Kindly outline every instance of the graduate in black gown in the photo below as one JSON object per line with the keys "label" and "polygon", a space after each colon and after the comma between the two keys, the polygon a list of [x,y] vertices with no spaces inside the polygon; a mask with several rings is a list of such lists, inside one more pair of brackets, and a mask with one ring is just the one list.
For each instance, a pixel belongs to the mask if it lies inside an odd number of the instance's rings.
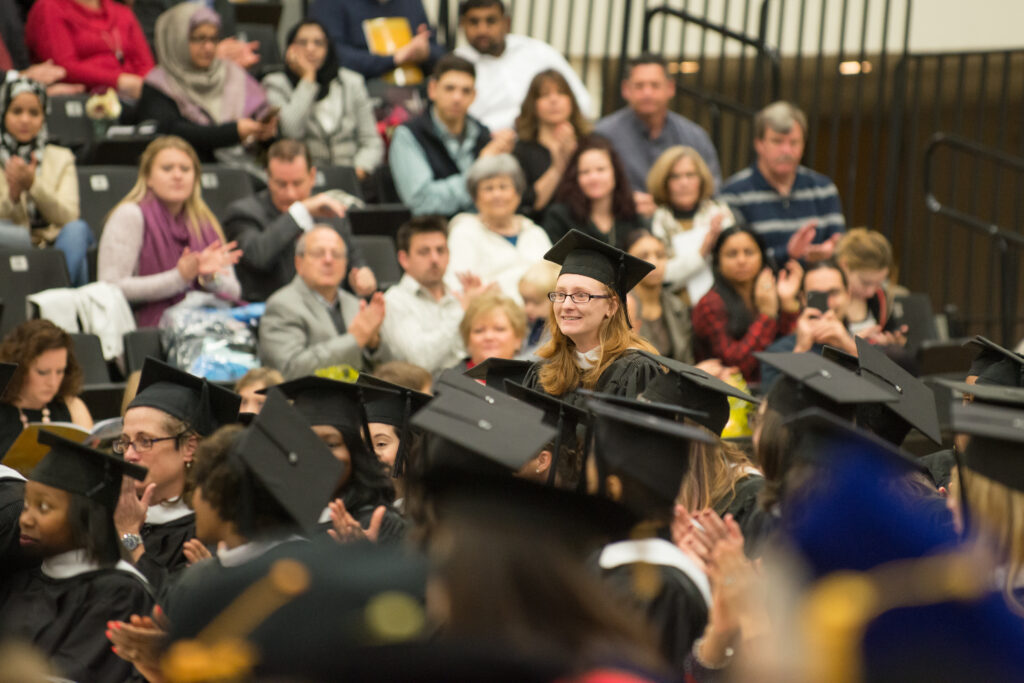
{"label": "graduate in black gown", "polygon": [[[9,569],[18,549],[18,519],[21,512],[24,495],[24,476],[7,466],[0,465],[0,577]],[[16,363],[0,363],[0,394],[7,385],[17,368]]]}
{"label": "graduate in black gown", "polygon": [[17,572],[0,583],[0,634],[26,640],[41,650],[66,678],[82,683],[102,683],[134,680],[131,667],[112,653],[104,635],[107,622],[141,612],[147,614],[154,600],[146,580],[132,565],[120,559],[120,545],[111,519],[126,476],[142,480],[147,470],[41,430],[38,441],[51,447],[25,482],[25,503],[20,518],[20,544],[25,553],[41,559],[41,566]]}
{"label": "graduate in black gown", "polygon": [[573,229],[556,243],[545,255],[545,259],[562,266],[554,292],[548,293],[553,305],[549,321],[551,340],[535,353],[542,359],[528,372],[522,384],[575,404],[583,401],[572,392],[579,388],[632,397],[643,391],[650,379],[660,373],[657,363],[641,354],[641,350],[656,352],[654,348],[631,328],[625,304],[627,293],[655,266]]}
{"label": "graduate in black gown", "polygon": [[695,441],[710,443],[712,438],[701,430],[649,414],[627,409],[589,398],[586,406],[593,412],[594,447],[588,465],[588,481],[606,496],[630,509],[640,521],[629,538],[606,545],[597,558],[598,567],[608,582],[642,608],[649,623],[656,632],[660,651],[679,673],[683,671],[694,642],[701,636],[707,624],[711,595],[710,581],[697,563],[666,538],[674,515],[675,502],[690,464],[690,444]]}
{"label": "graduate in black gown", "polygon": [[392,505],[396,493],[384,466],[369,447],[370,439],[365,409],[365,404],[372,400],[397,395],[388,389],[310,376],[280,384],[276,387],[292,400],[295,407],[338,460],[347,465],[336,484],[333,499],[341,501],[341,507],[334,502],[324,508],[320,520],[323,531],[335,536],[347,529],[358,532],[350,521],[355,520],[364,530],[375,529],[378,541],[391,542],[400,539],[405,533],[406,523]]}
{"label": "graduate in black gown", "polygon": [[114,518],[119,534],[133,561],[160,594],[166,583],[185,568],[188,562],[183,550],[184,543],[195,536],[194,514],[184,499],[187,469],[202,438],[211,434],[221,425],[235,422],[242,399],[236,394],[153,358],[147,358],[141,374],[138,393],[124,414],[121,436],[113,444],[114,451],[123,455],[126,461],[140,464],[150,469],[147,478],[136,487],[135,495],[123,495]]}

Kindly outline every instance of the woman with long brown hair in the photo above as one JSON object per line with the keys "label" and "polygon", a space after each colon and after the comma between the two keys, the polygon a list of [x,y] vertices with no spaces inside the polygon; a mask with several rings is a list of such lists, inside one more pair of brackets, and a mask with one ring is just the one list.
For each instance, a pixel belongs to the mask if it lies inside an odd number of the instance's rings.
{"label": "woman with long brown hair", "polygon": [[523,194],[521,208],[524,213],[538,220],[553,197],[581,136],[589,134],[592,127],[585,118],[565,77],[556,69],[547,69],[534,76],[523,102],[521,112],[516,121],[517,141],[512,152],[523,169],[527,181],[526,190]]}
{"label": "woman with long brown hair", "polygon": [[25,321],[8,334],[0,344],[0,361],[18,364],[0,400],[0,453],[6,452],[25,426],[32,422],[72,422],[85,429],[92,429],[93,421],[86,405],[77,395],[82,387],[83,373],[75,358],[72,339],[68,333],[47,319]]}
{"label": "woman with long brown hair", "polygon": [[575,390],[581,387],[611,394],[634,397],[644,389],[648,381],[662,370],[656,362],[640,354],[640,349],[656,353],[653,346],[639,336],[631,327],[626,309],[626,295],[654,266],[577,230],[572,230],[545,254],[546,260],[562,265],[554,291],[548,295],[553,305],[549,320],[551,340],[536,353],[541,359],[528,372],[523,385],[578,404]]}
{"label": "woman with long brown hair", "polygon": [[163,136],[149,143],[140,160],[138,180],[130,192],[111,212],[100,240],[98,264],[99,280],[118,285],[134,309],[138,326],[156,326],[164,310],[183,299],[188,291],[201,289],[227,299],[238,299],[241,289],[232,267],[242,255],[234,242],[227,243],[218,221],[201,197],[200,184],[200,163],[195,151],[185,140],[175,136]]}
{"label": "woman with long brown hair", "polygon": [[646,221],[638,214],[631,187],[621,159],[609,141],[602,136],[594,134],[581,139],[575,152],[569,160],[553,201],[546,210],[543,225],[553,243],[573,229],[578,229],[598,240],[617,247],[625,236],[634,229],[645,227]]}

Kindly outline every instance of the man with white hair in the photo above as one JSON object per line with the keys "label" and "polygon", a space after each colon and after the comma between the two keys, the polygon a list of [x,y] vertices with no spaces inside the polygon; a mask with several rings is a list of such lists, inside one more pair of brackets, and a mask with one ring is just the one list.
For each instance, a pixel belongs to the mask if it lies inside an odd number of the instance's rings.
{"label": "man with white hair", "polygon": [[764,238],[770,255],[780,265],[792,258],[813,262],[829,258],[846,227],[838,190],[831,178],[800,165],[807,133],[807,118],[801,110],[791,103],[780,101],[768,105],[754,117],[754,146],[757,158],[752,165],[729,178],[722,188],[720,198],[728,203],[740,221],[748,224]]}

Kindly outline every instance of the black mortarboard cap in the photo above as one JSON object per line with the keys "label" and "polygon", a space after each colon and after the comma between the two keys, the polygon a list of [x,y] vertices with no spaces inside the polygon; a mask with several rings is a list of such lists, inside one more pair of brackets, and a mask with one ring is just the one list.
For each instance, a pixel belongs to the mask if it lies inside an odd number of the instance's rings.
{"label": "black mortarboard cap", "polygon": [[958,382],[941,378],[931,378],[931,382],[948,388],[961,394],[971,395],[975,403],[1013,408],[1024,411],[1024,388],[1011,387],[992,384],[970,384],[966,382]]}
{"label": "black mortarboard cap", "polygon": [[487,386],[492,386],[500,391],[505,391],[505,380],[521,385],[532,365],[533,361],[493,358],[489,358],[463,373],[474,380],[483,380]]}
{"label": "black mortarboard cap", "polygon": [[972,363],[967,375],[973,375],[983,379],[983,383],[999,384],[1006,386],[1024,386],[1024,357],[982,336],[978,335],[964,345],[979,350]]}
{"label": "black mortarboard cap", "polygon": [[760,399],[756,398],[697,367],[646,351],[639,352],[669,369],[667,374],[657,376],[650,381],[641,396],[654,402],[677,404],[708,415],[705,419],[692,418],[717,434],[721,434],[728,422],[730,413],[729,397],[735,397],[755,404],[760,403]]}
{"label": "black mortarboard cap", "polygon": [[139,382],[138,392],[128,407],[150,407],[158,409],[184,422],[202,436],[209,436],[220,426],[236,422],[242,397],[233,392],[151,357],[147,357],[144,363]]}
{"label": "black mortarboard cap", "polygon": [[[911,427],[915,428],[936,444],[941,444],[941,433],[935,397],[931,389],[864,339],[857,337],[856,342],[860,372],[860,376],[882,388],[894,391],[898,397],[897,401],[882,404],[882,410],[891,413]],[[901,443],[906,434],[907,427],[888,431],[893,433],[892,443]],[[868,425],[881,436],[887,437],[886,430],[874,429],[875,425]]]}
{"label": "black mortarboard cap", "polygon": [[[309,534],[316,531],[320,514],[328,503],[344,471],[345,467],[313,431],[305,418],[276,387],[268,387],[267,400],[259,414],[234,444],[231,457],[237,457],[299,526]],[[243,515],[256,514],[254,510],[243,510]]]}
{"label": "black mortarboard cap", "polygon": [[643,412],[623,408],[589,398],[586,405],[593,414],[594,454],[604,466],[621,472],[640,483],[660,497],[662,505],[671,505],[677,498],[683,479],[690,467],[689,444],[694,441],[711,443],[713,439],[701,430]]}
{"label": "black mortarboard cap", "polygon": [[951,422],[955,432],[969,434],[971,438],[963,455],[963,462],[970,469],[1015,490],[1024,492],[1024,413],[1020,410],[972,403],[966,405],[954,404],[951,409]]}
{"label": "black mortarboard cap", "polygon": [[823,345],[821,352],[821,356],[831,361],[852,372],[858,372],[860,365],[857,356],[854,355],[835,347],[828,345]]}
{"label": "black mortarboard cap", "polygon": [[667,420],[678,421],[687,418],[703,424],[710,418],[706,412],[696,410],[672,403],[665,403],[594,391],[586,389],[577,389],[576,393],[589,398],[596,399],[604,403],[650,414]]}
{"label": "black mortarboard cap", "polygon": [[898,401],[898,396],[894,391],[880,387],[830,361],[814,353],[777,353],[759,352],[754,355],[762,362],[777,368],[785,381],[777,381],[768,394],[773,407],[785,416],[794,414],[806,408],[816,406],[824,407],[835,414],[851,418],[857,405],[869,403],[888,403]]}
{"label": "black mortarboard cap", "polygon": [[[544,411],[490,389],[493,395],[483,396],[451,388],[442,393],[412,418],[412,426],[435,435],[428,443],[426,468],[447,467],[491,474],[511,473],[517,471],[539,453],[556,435],[556,430],[543,423]],[[459,376],[462,380],[476,386],[481,386],[472,380]]]}
{"label": "black mortarboard cap", "polygon": [[927,467],[892,443],[869,431],[856,426],[825,410],[818,408],[809,408],[787,418],[784,423],[793,435],[791,443],[791,457],[826,466],[849,453],[874,456],[899,473],[919,472],[927,474]]}
{"label": "black mortarboard cap", "polygon": [[29,478],[34,481],[97,501],[112,512],[117,506],[124,475],[141,481],[146,477],[147,469],[41,429],[37,437],[39,443],[50,446],[50,450],[33,469]]}
{"label": "black mortarboard cap", "polygon": [[557,242],[543,255],[546,260],[562,266],[560,274],[577,274],[592,278],[606,285],[618,294],[621,304],[625,306],[627,293],[641,281],[656,266],[586,234],[576,229],[572,229]]}
{"label": "black mortarboard cap", "polygon": [[[362,433],[365,428],[365,417],[364,404],[370,400],[395,396],[392,390],[314,376],[307,376],[279,384],[275,386],[293,401],[293,405],[310,425],[330,425],[342,429]],[[268,388],[259,392],[269,394]],[[369,441],[368,433],[365,438]]]}

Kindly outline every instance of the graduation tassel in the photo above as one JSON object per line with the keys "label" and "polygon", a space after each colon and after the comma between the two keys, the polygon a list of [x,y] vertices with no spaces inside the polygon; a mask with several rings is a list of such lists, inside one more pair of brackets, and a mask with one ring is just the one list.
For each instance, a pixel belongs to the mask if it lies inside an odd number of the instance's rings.
{"label": "graduation tassel", "polygon": [[554,441],[554,446],[546,484],[553,487],[555,484],[558,464],[560,459],[560,453],[562,445],[565,415],[564,407],[559,406],[559,415],[556,427],[557,431]]}
{"label": "graduation tassel", "polygon": [[399,448],[392,471],[392,478],[398,478],[404,476],[406,468],[406,463],[408,451],[410,447],[409,442],[411,432],[409,423],[410,419],[412,398],[412,394],[407,392],[403,392],[405,399],[404,403]]}

